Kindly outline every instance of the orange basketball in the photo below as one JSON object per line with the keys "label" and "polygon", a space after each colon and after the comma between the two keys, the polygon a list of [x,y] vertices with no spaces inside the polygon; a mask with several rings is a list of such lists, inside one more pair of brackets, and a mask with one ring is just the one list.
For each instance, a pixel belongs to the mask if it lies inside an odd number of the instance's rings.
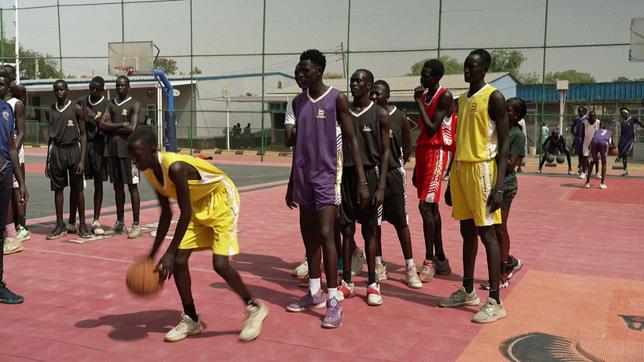
{"label": "orange basketball", "polygon": [[128,271],[126,275],[126,285],[131,292],[139,296],[149,296],[159,291],[162,285],[160,280],[160,276],[158,272],[154,270],[156,264],[153,259],[144,259],[133,264]]}

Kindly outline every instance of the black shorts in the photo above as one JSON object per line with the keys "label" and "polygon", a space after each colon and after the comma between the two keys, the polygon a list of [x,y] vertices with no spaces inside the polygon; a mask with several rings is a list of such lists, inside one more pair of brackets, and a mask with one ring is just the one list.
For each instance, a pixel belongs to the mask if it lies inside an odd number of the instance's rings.
{"label": "black shorts", "polygon": [[86,179],[95,179],[102,181],[106,181],[107,179],[106,161],[103,155],[103,149],[97,146],[92,142],[87,142],[87,153],[85,161],[85,168],[84,173]]}
{"label": "black shorts", "polygon": [[131,185],[135,185],[139,183],[139,171],[134,165],[130,158],[121,158],[109,157],[107,161],[110,178],[111,183],[121,183]]}
{"label": "black shorts", "polygon": [[504,190],[503,198],[501,208],[503,210],[510,209],[512,203],[518,191],[518,189],[514,189],[512,190]]}
{"label": "black shorts", "polygon": [[382,216],[382,208],[378,208],[372,205],[371,201],[378,187],[379,179],[379,171],[377,167],[369,168],[365,168],[364,170],[368,185],[370,204],[361,209],[358,205],[357,183],[357,176],[354,167],[345,167],[343,170],[341,186],[341,192],[340,225],[348,225],[357,222],[361,224],[366,224],[375,223],[379,224]]}
{"label": "black shorts", "polygon": [[47,165],[50,179],[51,191],[61,190],[68,186],[74,189],[83,190],[83,179],[82,175],[76,175],[76,168],[81,159],[80,144],[64,145],[56,145],[52,143],[49,147],[49,161]]}
{"label": "black shorts", "polygon": [[407,205],[406,182],[406,175],[403,167],[389,170],[387,177],[387,181],[385,191],[385,196],[383,206],[383,219],[388,222],[397,227],[404,227],[408,225],[408,212]]}

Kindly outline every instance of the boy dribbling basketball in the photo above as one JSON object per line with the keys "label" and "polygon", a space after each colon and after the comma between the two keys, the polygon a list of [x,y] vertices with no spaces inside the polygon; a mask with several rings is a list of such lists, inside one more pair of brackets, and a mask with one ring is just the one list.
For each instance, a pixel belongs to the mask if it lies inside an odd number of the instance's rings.
{"label": "boy dribbling basketball", "polygon": [[169,199],[175,199],[181,211],[174,235],[168,249],[158,263],[157,267],[162,278],[167,280],[173,275],[183,306],[182,321],[165,335],[165,340],[171,342],[182,340],[191,335],[201,334],[204,327],[196,311],[192,295],[190,274],[188,263],[192,251],[212,249],[214,269],[243,300],[246,305],[246,320],[238,339],[250,342],[260,334],[262,323],[268,313],[267,306],[252,297],[238,274],[229,263],[229,257],[240,252],[237,240],[237,220],[239,212],[239,197],[235,185],[223,172],[207,161],[185,155],[156,151],[156,137],[151,130],[142,128],[134,131],[128,138],[128,151],[132,160],[138,169],[144,172],[147,179],[156,192],[161,209],[161,213],[154,244],[148,257],[154,258],[169,229],[172,213]]}

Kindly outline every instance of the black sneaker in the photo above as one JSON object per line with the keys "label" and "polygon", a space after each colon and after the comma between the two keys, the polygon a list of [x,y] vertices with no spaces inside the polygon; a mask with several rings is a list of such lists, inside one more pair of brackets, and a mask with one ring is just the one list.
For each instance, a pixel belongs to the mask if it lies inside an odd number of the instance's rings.
{"label": "black sneaker", "polygon": [[23,302],[24,301],[24,297],[17,295],[11,291],[7,288],[5,283],[4,282],[0,282],[0,303],[9,304],[19,304]]}
{"label": "black sneaker", "polygon": [[68,234],[76,234],[78,230],[77,231],[77,227],[76,223],[68,223],[66,227],[66,230]]}
{"label": "black sneaker", "polygon": [[123,234],[127,231],[126,230],[124,222],[120,221],[117,220],[114,225],[111,229],[105,232],[105,235]]}
{"label": "black sneaker", "polygon": [[89,230],[88,225],[85,223],[80,223],[78,229],[78,235],[83,238],[91,238],[92,236],[92,235]]}
{"label": "black sneaker", "polygon": [[68,233],[64,224],[57,224],[54,230],[53,231],[46,235],[46,239],[49,240],[56,239],[60,237],[64,236]]}

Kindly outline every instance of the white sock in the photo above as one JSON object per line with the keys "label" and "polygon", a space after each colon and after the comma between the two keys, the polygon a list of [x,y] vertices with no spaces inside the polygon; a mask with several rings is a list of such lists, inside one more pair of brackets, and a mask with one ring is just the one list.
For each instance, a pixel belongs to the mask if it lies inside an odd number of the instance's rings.
{"label": "white sock", "polygon": [[410,267],[410,266],[414,265],[414,261],[412,257],[411,259],[405,259],[405,261],[406,267]]}
{"label": "white sock", "polygon": [[376,256],[375,258],[376,264],[383,264],[383,260],[382,256]]}
{"label": "white sock", "polygon": [[328,299],[335,298],[336,298],[336,296],[337,288],[328,288]]}
{"label": "white sock", "polygon": [[321,287],[321,282],[320,278],[310,278],[309,281],[309,289],[311,293],[311,295],[315,295],[316,294],[320,291]]}

